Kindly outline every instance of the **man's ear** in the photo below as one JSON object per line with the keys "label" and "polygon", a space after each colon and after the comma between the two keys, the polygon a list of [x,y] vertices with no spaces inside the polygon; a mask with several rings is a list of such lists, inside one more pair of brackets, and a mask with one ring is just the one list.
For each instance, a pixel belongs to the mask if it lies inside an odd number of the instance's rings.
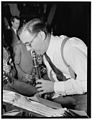
{"label": "man's ear", "polygon": [[46,37],[44,32],[42,31],[40,31],[38,35],[38,37],[42,39],[43,40],[45,40],[45,36]]}

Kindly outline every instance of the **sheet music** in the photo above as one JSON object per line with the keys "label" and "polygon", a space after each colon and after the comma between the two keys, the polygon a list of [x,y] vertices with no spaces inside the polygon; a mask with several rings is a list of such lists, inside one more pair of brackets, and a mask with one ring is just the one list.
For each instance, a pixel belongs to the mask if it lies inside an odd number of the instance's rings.
{"label": "sheet music", "polygon": [[23,111],[20,111],[16,109],[9,111],[3,114],[5,116],[14,116],[22,112]]}
{"label": "sheet music", "polygon": [[48,117],[63,116],[64,113],[66,109],[62,108],[57,109],[53,109],[44,105],[40,103],[35,101],[31,101],[30,99],[30,101],[28,100],[23,96],[17,93],[11,91],[3,90],[3,101],[14,105],[15,106],[19,107],[23,109],[27,109],[26,110],[34,112],[42,115]]}

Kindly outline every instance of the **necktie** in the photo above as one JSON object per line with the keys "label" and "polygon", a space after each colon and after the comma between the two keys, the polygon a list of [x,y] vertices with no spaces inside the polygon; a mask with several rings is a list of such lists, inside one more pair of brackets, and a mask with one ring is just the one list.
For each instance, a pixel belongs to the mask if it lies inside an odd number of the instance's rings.
{"label": "necktie", "polygon": [[48,55],[45,53],[45,57],[52,69],[55,73],[57,77],[58,80],[61,81],[66,81],[66,78],[63,74],[52,62]]}

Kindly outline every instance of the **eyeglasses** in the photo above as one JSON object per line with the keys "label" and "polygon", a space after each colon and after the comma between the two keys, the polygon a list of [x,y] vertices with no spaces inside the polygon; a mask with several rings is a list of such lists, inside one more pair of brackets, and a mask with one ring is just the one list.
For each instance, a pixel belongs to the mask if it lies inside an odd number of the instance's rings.
{"label": "eyeglasses", "polygon": [[24,44],[27,46],[32,47],[32,44],[34,40],[37,36],[37,33],[32,39],[30,42],[25,42]]}

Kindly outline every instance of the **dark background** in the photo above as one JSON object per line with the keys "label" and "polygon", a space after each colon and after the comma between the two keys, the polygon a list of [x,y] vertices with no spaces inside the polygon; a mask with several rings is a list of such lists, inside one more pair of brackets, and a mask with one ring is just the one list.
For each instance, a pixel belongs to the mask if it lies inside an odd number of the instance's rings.
{"label": "dark background", "polygon": [[[87,45],[88,46],[90,39],[90,35],[91,17],[91,2],[2,2],[2,21],[4,22],[3,18],[6,17],[10,25],[10,19],[12,15],[10,11],[10,8],[9,3],[13,4],[16,3],[19,11],[20,13],[20,17],[22,22],[24,21],[26,22],[35,17],[37,17],[41,18],[46,22],[48,18],[50,11],[53,5],[55,5],[56,6],[55,13],[53,17],[52,22],[50,24],[53,30],[53,34],[56,35],[66,35],[70,37],[77,37],[83,40]],[[46,5],[46,11],[44,14],[44,5]],[[4,27],[4,24],[3,25]]]}
{"label": "dark background", "polygon": [[[91,100],[91,96],[90,91],[91,93],[91,76],[90,78],[91,72],[91,36],[91,2],[1,2],[1,18],[2,36],[2,38],[4,34],[7,27],[5,23],[4,18],[6,18],[9,24],[9,26],[11,26],[10,19],[12,15],[10,9],[9,3],[14,4],[16,4],[20,13],[19,17],[21,18],[21,26],[28,21],[33,18],[38,17],[42,19],[45,23],[49,23],[48,18],[48,17],[53,6],[54,4],[56,8],[54,12],[55,12],[53,17],[51,13],[50,19],[51,17],[52,19],[52,20],[50,24],[51,27],[54,35],[66,35],[69,37],[77,37],[83,40],[87,46],[88,48],[88,73],[87,77],[88,83],[88,115],[91,116],[91,103],[90,105]],[[44,12],[45,7],[46,7],[46,11]],[[52,12],[53,14],[53,11]]]}

